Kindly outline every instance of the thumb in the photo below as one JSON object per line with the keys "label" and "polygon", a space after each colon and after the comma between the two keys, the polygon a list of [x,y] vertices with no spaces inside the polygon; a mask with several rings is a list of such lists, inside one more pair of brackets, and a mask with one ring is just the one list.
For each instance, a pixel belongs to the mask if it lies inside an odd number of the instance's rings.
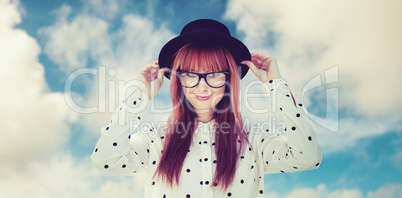
{"label": "thumb", "polygon": [[248,60],[245,60],[240,63],[247,65],[250,69],[251,69],[254,74],[257,74],[258,73],[258,69],[253,62]]}
{"label": "thumb", "polygon": [[157,76],[158,80],[160,80],[162,82],[163,82],[164,72],[169,69],[167,67],[163,67],[165,68],[159,69],[158,74],[158,78]]}

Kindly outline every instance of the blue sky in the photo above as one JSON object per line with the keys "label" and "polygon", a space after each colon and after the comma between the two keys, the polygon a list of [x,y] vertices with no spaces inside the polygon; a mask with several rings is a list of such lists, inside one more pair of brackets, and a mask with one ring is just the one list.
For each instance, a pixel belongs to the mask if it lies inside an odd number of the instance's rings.
{"label": "blue sky", "polygon": [[[2,0],[0,4],[0,61],[1,68],[0,89],[3,93],[0,116],[5,124],[0,127],[1,139],[0,154],[5,160],[0,161],[0,197],[53,197],[61,194],[65,197],[106,197],[113,194],[123,197],[142,194],[142,178],[104,174],[91,168],[89,157],[98,138],[100,127],[109,120],[117,97],[110,88],[105,88],[105,95],[99,92],[98,75],[83,74],[74,79],[70,92],[65,91],[66,80],[76,71],[87,68],[99,72],[100,67],[117,71],[115,76],[107,76],[106,83],[121,80],[129,81],[142,66],[156,59],[163,44],[178,34],[183,26],[190,21],[201,18],[216,19],[226,24],[233,36],[243,41],[252,52],[262,52],[277,57],[282,76],[286,77],[298,96],[302,96],[309,112],[337,126],[337,130],[331,131],[328,123],[313,120],[319,130],[318,134],[323,152],[323,162],[318,170],[265,176],[267,197],[402,197],[402,129],[401,78],[402,28],[399,20],[402,6],[400,2],[360,1],[315,2],[311,1],[296,2],[246,1],[239,0],[225,1],[147,1],[71,0],[67,1],[14,1]],[[158,107],[167,107],[171,104],[166,82],[154,100]],[[79,113],[65,98],[69,93],[76,104],[87,107],[98,106],[98,113]],[[304,91],[316,76],[323,84],[304,93]],[[256,79],[250,71],[242,82],[242,87]],[[101,112],[98,100],[106,96],[106,110]],[[151,119],[163,121],[167,116],[162,114]],[[325,117],[328,112],[335,112],[338,117]],[[328,96],[327,90],[332,89],[337,91]],[[256,100],[256,104],[263,104],[264,100]],[[337,81],[326,84],[331,78]],[[249,116],[251,112],[245,111],[244,115]]]}

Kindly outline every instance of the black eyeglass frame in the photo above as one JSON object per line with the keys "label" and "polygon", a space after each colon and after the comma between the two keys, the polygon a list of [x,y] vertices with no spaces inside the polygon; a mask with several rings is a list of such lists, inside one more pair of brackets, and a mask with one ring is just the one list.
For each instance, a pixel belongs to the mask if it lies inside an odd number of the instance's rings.
{"label": "black eyeglass frame", "polygon": [[181,78],[179,76],[183,73],[187,73],[196,74],[198,77],[198,81],[194,86],[188,87],[190,86],[185,86],[182,84],[180,79],[178,79],[181,85],[182,86],[188,88],[192,88],[197,86],[203,77],[206,83],[206,84],[212,88],[220,88],[224,86],[225,86],[226,83],[221,86],[217,87],[211,86],[208,82],[206,78],[207,75],[215,73],[221,73],[225,74],[226,80],[230,77],[230,72],[224,72],[226,71],[220,72],[213,72],[203,73],[199,73],[183,71],[177,71],[176,73],[178,74],[177,78]]}

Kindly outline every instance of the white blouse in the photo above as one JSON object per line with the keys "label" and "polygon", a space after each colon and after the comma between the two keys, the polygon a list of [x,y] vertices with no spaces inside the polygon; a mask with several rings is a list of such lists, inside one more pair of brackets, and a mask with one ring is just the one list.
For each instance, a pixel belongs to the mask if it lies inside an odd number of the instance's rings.
{"label": "white blouse", "polygon": [[138,87],[121,103],[118,109],[113,113],[111,122],[101,128],[101,136],[96,145],[91,157],[93,167],[103,171],[117,174],[134,175],[142,172],[146,174],[145,197],[160,198],[181,198],[190,198],[253,197],[264,197],[264,173],[282,173],[309,170],[318,168],[321,161],[321,149],[318,144],[315,129],[308,117],[303,106],[293,93],[296,105],[293,101],[290,89],[285,78],[276,78],[262,85],[272,93],[276,100],[276,108],[284,116],[286,136],[265,129],[257,131],[248,131],[248,137],[251,147],[247,146],[244,154],[240,156],[238,167],[232,184],[225,192],[218,187],[213,187],[212,182],[216,166],[215,146],[214,139],[213,120],[207,123],[200,122],[193,136],[193,140],[183,165],[178,187],[171,188],[159,179],[152,179],[158,165],[163,147],[165,129],[141,128],[137,127],[142,122],[141,115],[149,106],[150,100]]}

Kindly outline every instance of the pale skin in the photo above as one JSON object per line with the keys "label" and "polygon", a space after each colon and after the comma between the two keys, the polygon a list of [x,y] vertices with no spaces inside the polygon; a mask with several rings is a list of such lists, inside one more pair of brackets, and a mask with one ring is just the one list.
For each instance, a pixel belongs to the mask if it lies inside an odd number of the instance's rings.
{"label": "pale skin", "polygon": [[[183,89],[185,96],[193,106],[196,111],[199,121],[204,122],[211,121],[215,107],[224,96],[225,86],[218,88],[212,88],[207,85],[204,79],[201,79],[198,85],[193,88],[187,88],[183,87]],[[251,53],[251,61],[245,60],[240,63],[247,65],[256,77],[263,83],[265,83],[272,79],[281,78],[278,65],[276,60],[274,57],[259,53]],[[137,79],[146,86],[140,86],[141,90],[146,93],[151,101],[159,91],[163,83],[164,73],[168,68],[166,67],[160,68],[157,61],[153,61],[153,62],[144,66],[137,75]],[[212,95],[208,100],[199,100],[194,96],[197,95]],[[199,73],[206,73],[210,71],[201,70],[199,71],[193,71]],[[151,87],[155,87],[152,90]]]}

